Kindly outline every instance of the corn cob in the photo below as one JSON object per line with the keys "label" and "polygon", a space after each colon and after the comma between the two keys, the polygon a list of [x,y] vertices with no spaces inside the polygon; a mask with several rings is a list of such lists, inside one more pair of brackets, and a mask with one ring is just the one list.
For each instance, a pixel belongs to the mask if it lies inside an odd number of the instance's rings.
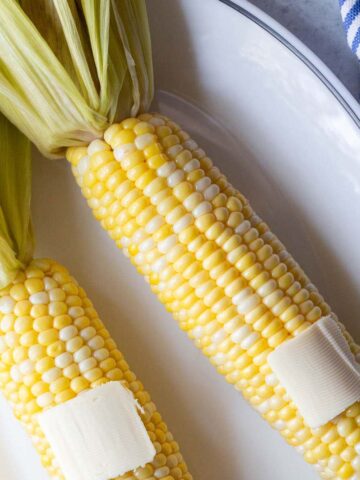
{"label": "corn cob", "polygon": [[110,381],[120,381],[131,390],[144,409],[142,418],[157,452],[153,462],[119,478],[138,479],[191,480],[177,443],[167,428],[149,395],[131,370],[101,321],[84,291],[62,266],[51,260],[35,260],[25,269],[20,271],[14,281],[0,292],[0,387],[17,417],[29,433],[45,467],[53,479],[64,479],[51,449],[37,421],[37,414],[73,398],[87,389],[96,387]]}
{"label": "corn cob", "polygon": [[[67,154],[74,175],[95,216],[110,236],[131,260],[169,311],[227,381],[235,386],[274,428],[318,470],[322,478],[333,479],[360,478],[360,403],[356,403],[335,420],[318,429],[309,428],[266,363],[269,353],[286,340],[299,334],[331,310],[309,279],[264,222],[254,213],[244,196],[233,188],[201,148],[177,125],[159,114],[145,114],[113,125],[105,131],[103,140],[95,140],[87,147],[68,148]],[[360,349],[342,327],[352,352],[356,355]]]}

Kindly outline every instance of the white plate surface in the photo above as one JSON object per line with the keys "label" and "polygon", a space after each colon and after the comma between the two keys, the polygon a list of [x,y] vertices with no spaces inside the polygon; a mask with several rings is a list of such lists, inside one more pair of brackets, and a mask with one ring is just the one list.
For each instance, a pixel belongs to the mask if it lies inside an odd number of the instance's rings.
{"label": "white plate surface", "polygon": [[[243,1],[236,2],[246,11],[237,11],[218,0],[153,0],[149,3],[154,42],[155,67],[158,87],[157,108],[183,124],[246,195],[303,266],[354,335],[359,339],[360,283],[360,247],[360,133],[355,117],[360,117],[357,104],[320,61],[280,26]],[[54,257],[65,264],[84,286],[129,362],[150,391],[181,446],[195,479],[220,480],[316,480],[317,475],[246,403],[236,391],[219,376],[152,295],[147,286],[96,223],[82,198],[65,162],[51,162],[37,156],[34,171],[34,213],[39,255]],[[10,415],[10,411],[1,398],[0,403],[0,480],[43,480],[47,479],[26,436]]]}

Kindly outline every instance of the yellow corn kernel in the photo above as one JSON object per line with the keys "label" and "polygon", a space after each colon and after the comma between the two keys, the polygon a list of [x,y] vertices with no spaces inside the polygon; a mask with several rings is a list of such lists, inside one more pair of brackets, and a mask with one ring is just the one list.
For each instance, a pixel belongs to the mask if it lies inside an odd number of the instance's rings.
{"label": "yellow corn kernel", "polygon": [[63,373],[66,378],[72,379],[76,377],[80,374],[80,371],[78,365],[74,363],[71,364],[65,368],[64,367]]}
{"label": "yellow corn kernel", "polygon": [[14,308],[14,314],[19,317],[29,315],[31,311],[32,305],[28,300],[23,300],[18,302],[17,302]]}
{"label": "yellow corn kernel", "polygon": [[352,467],[349,463],[346,463],[339,469],[337,473],[341,479],[347,479],[351,477],[354,473],[354,469]]}
{"label": "yellow corn kernel", "polygon": [[[106,372],[106,378],[107,378],[111,381],[117,381],[122,380],[123,376],[123,375],[122,371],[118,368],[114,368]],[[91,384],[94,385],[94,382]]]}
{"label": "yellow corn kernel", "polygon": [[[119,163],[120,176],[114,176],[109,185],[103,176],[98,189],[105,200],[100,212],[95,194],[83,189],[101,223],[120,246],[126,243],[126,251],[179,324],[234,386],[243,392],[251,403],[262,408],[269,402],[271,409],[263,415],[274,426],[280,420],[286,424],[280,431],[290,444],[304,447],[306,460],[321,467],[328,463],[340,479],[352,474],[351,460],[357,455],[354,448],[359,443],[360,423],[355,405],[340,417],[330,429],[312,431],[304,425],[300,415],[282,387],[272,379],[267,359],[270,352],[288,339],[300,333],[331,310],[319,294],[309,287],[309,280],[264,223],[255,214],[243,195],[235,190],[207,156],[187,134],[171,121],[160,115],[145,114],[136,119],[129,119],[109,128],[104,135],[110,153],[121,141],[133,144],[133,154]],[[98,366],[86,372],[92,385],[102,383],[101,371],[107,378],[126,379],[121,358],[114,363],[108,357],[99,359]],[[106,339],[105,346],[111,352],[115,349],[106,330],[99,326],[99,335]],[[174,466],[167,475],[184,479],[181,468]],[[241,298],[244,293],[253,299],[244,311]],[[96,160],[90,170],[96,175],[103,164]],[[112,193],[118,200],[108,207],[106,195]],[[165,443],[157,428],[150,432]],[[78,328],[88,328],[79,322]]]}
{"label": "yellow corn kernel", "polygon": [[29,294],[27,290],[23,284],[19,283],[20,284],[15,284],[15,285],[11,287],[10,292],[9,292],[13,299],[16,301],[26,300],[29,296]]}
{"label": "yellow corn kernel", "polygon": [[53,318],[54,317],[68,313],[67,312],[67,307],[66,303],[62,302],[54,301],[55,302],[50,302],[49,307],[49,316],[50,314]]}
{"label": "yellow corn kernel", "polygon": [[47,316],[41,316],[36,318],[33,323],[33,329],[37,332],[41,333],[40,332],[48,330],[52,328],[53,326],[53,319],[51,316],[45,315]]}
{"label": "yellow corn kernel", "polygon": [[46,346],[50,345],[58,340],[58,332],[55,328],[51,328],[47,330],[45,330],[40,332],[38,336],[38,340],[40,344]]}
{"label": "yellow corn kernel", "polygon": [[79,393],[84,390],[88,388],[90,384],[89,383],[84,377],[80,377],[80,376],[72,379],[70,385],[71,389],[76,393]]}
{"label": "yellow corn kernel", "polygon": [[[57,465],[53,463],[54,456],[34,417],[43,410],[70,400],[88,388],[94,388],[110,381],[123,381],[128,388],[132,389],[145,409],[150,405],[150,396],[143,392],[143,388],[129,368],[108,332],[104,327],[85,292],[74,283],[65,269],[54,262],[38,261],[24,274],[18,275],[15,283],[7,289],[0,292],[0,296],[13,293],[12,300],[8,302],[13,308],[13,313],[0,314],[0,329],[5,341],[6,350],[0,353],[1,368],[0,387],[13,405],[15,415],[26,427],[29,433],[36,437],[36,446],[41,456],[42,463],[52,476],[61,478],[61,473]],[[86,359],[88,365],[75,363],[76,352],[86,344]],[[40,293],[49,304],[31,304],[28,297]],[[142,471],[152,476],[156,468],[150,464]],[[158,453],[168,456],[167,449],[163,450],[160,444]],[[148,419],[145,423],[151,433],[151,423]],[[78,359],[84,358],[84,349]],[[41,297],[33,297],[34,301]],[[167,430],[163,423],[162,428]],[[97,163],[99,169],[103,168]]]}
{"label": "yellow corn kernel", "polygon": [[47,355],[54,358],[61,354],[65,352],[66,349],[64,343],[60,341],[54,341],[56,342],[49,344],[46,351],[47,353]]}
{"label": "yellow corn kernel", "polygon": [[93,386],[93,383],[100,379],[103,375],[103,371],[100,368],[96,367],[92,369],[85,372],[84,373],[83,375],[86,380],[88,380]]}
{"label": "yellow corn kernel", "polygon": [[65,390],[67,390],[70,386],[70,381],[68,378],[64,377],[61,377],[55,380],[56,381],[51,382],[50,387],[49,386],[51,392],[55,395],[59,394],[60,393]]}
{"label": "yellow corn kernel", "polygon": [[44,284],[42,280],[38,278],[28,278],[24,283],[24,285],[26,289],[30,295],[40,292],[44,290]]}
{"label": "yellow corn kernel", "polygon": [[25,333],[30,330],[32,329],[32,324],[33,322],[31,317],[27,316],[22,316],[17,318],[14,325],[14,329],[16,333],[21,334]]}
{"label": "yellow corn kernel", "polygon": [[36,371],[40,374],[42,374],[49,370],[55,366],[54,359],[50,357],[43,357],[43,358],[37,361],[35,367]]}
{"label": "yellow corn kernel", "polygon": [[76,395],[71,389],[67,389],[65,390],[64,390],[55,395],[55,403],[57,404],[61,404],[66,402],[70,400],[76,396]]}
{"label": "yellow corn kernel", "polygon": [[30,347],[36,343],[38,339],[38,335],[35,330],[31,330],[21,335],[20,340],[20,344],[23,346]]}
{"label": "yellow corn kernel", "polygon": [[110,357],[100,362],[99,366],[105,373],[115,368],[116,366],[116,361],[112,358]]}
{"label": "yellow corn kernel", "polygon": [[70,316],[66,314],[62,314],[62,315],[55,316],[55,317],[53,320],[53,325],[57,330],[61,330],[61,329],[66,327],[72,324],[72,320]]}
{"label": "yellow corn kernel", "polygon": [[32,386],[31,391],[32,394],[37,397],[47,392],[48,390],[48,385],[44,382],[40,381],[38,382]]}

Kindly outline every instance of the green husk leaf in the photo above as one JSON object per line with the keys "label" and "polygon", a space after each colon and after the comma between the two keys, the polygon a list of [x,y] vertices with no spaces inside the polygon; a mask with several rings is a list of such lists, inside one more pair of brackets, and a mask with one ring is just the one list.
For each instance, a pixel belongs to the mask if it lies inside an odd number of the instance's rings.
{"label": "green husk leaf", "polygon": [[98,138],[109,124],[148,109],[153,97],[153,78],[150,37],[144,0],[19,0],[1,0],[0,5],[0,20],[2,27],[0,34],[0,108],[11,121],[34,142],[46,156],[62,156],[67,147],[86,144],[93,139]]}
{"label": "green husk leaf", "polygon": [[30,143],[4,116],[0,115],[0,288],[4,287],[14,279],[18,270],[29,262],[32,256],[34,243],[30,212],[31,186],[31,156]]}

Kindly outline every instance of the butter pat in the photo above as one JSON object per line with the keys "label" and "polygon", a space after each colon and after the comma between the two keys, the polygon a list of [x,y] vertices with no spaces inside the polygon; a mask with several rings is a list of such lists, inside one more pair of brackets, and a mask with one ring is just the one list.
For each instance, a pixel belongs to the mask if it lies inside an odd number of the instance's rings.
{"label": "butter pat", "polygon": [[38,421],[53,451],[66,480],[108,480],[134,470],[153,460],[156,452],[137,410],[137,404],[131,393],[118,382],[110,382],[97,388],[84,392],[77,397],[63,404],[50,409],[38,415]]}
{"label": "butter pat", "polygon": [[337,323],[330,315],[322,318],[309,328],[298,336],[284,343],[268,356],[268,361],[273,371],[299,410],[307,425],[312,428],[316,428],[325,424],[334,418],[360,399],[360,366],[356,361]]}

